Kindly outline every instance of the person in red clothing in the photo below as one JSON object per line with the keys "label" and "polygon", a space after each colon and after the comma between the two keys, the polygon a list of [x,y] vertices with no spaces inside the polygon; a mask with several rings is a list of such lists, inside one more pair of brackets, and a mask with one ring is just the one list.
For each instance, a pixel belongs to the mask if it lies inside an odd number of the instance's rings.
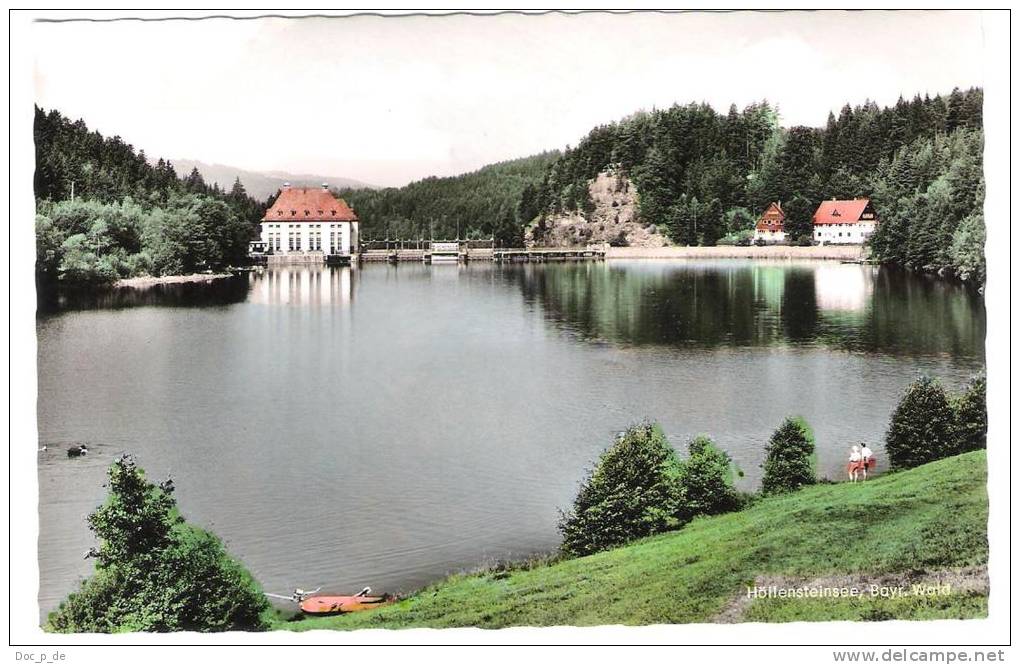
{"label": "person in red clothing", "polygon": [[853,444],[851,451],[847,468],[848,475],[850,482],[857,482],[859,473],[863,468],[862,456],[859,447]]}
{"label": "person in red clothing", "polygon": [[863,477],[863,480],[867,480],[869,468],[873,468],[876,464],[873,452],[865,442],[861,449],[861,462],[862,464],[861,469]]}

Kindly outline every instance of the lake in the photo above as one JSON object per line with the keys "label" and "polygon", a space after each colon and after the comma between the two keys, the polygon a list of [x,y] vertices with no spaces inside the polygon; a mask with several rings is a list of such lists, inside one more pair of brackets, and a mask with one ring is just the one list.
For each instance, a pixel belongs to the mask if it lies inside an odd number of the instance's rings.
{"label": "lake", "polygon": [[[850,444],[869,441],[884,468],[883,432],[905,386],[923,371],[957,389],[984,366],[985,313],[982,298],[953,283],[877,267],[823,262],[676,260],[564,264],[366,265],[359,269],[298,267],[250,273],[209,286],[189,284],[113,293],[58,307],[38,316],[39,418],[39,483],[40,611],[49,612],[92,570],[82,554],[94,544],[84,518],[104,497],[105,469],[118,454],[130,451],[154,481],[173,475],[182,512],[189,520],[218,534],[270,592],[288,593],[297,586],[335,591],[409,591],[455,572],[555,549],[559,508],[568,508],[586,470],[617,433],[636,421],[658,420],[680,451],[690,436],[707,432],[740,465],[742,490],[757,490],[766,441],[787,414],[802,414],[815,429],[820,475],[840,479]],[[63,449],[80,440],[95,446],[88,458],[68,460]]]}

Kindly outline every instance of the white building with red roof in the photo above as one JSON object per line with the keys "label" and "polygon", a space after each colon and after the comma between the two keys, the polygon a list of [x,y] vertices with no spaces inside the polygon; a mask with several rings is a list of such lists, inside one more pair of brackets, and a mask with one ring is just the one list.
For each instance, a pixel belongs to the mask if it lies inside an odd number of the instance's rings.
{"label": "white building with red roof", "polygon": [[879,221],[875,209],[868,198],[848,200],[828,200],[821,203],[814,214],[813,221],[813,240],[819,244],[863,244],[875,230]]}
{"label": "white building with red roof", "polygon": [[267,211],[261,221],[260,240],[266,252],[275,255],[291,255],[296,257],[337,256],[349,256],[358,251],[359,225],[358,217],[342,198],[334,196],[324,183],[321,188],[292,187],[285,183],[275,202]]}

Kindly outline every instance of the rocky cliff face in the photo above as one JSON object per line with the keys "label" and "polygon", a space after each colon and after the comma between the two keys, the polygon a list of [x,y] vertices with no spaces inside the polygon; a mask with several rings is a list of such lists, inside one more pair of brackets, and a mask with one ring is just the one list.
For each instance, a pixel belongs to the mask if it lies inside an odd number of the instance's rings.
{"label": "rocky cliff face", "polygon": [[665,236],[658,233],[654,225],[644,225],[639,221],[637,190],[629,178],[611,170],[602,172],[589,183],[589,194],[594,206],[594,211],[587,215],[581,212],[565,213],[546,217],[544,221],[534,225],[525,232],[525,242],[530,246],[572,247],[606,243],[615,246],[644,247],[661,247],[669,244]]}

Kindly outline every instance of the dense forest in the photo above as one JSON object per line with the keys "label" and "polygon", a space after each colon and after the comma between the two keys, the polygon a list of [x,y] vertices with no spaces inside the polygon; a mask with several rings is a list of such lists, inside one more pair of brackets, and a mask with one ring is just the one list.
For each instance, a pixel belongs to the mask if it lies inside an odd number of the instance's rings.
{"label": "dense forest", "polygon": [[[520,245],[528,225],[540,239],[548,219],[565,212],[592,211],[587,182],[609,167],[632,180],[638,189],[641,218],[681,245],[746,242],[757,216],[770,201],[782,201],[792,242],[810,245],[813,211],[824,198],[871,197],[882,220],[871,242],[875,259],[917,270],[952,275],[981,285],[984,281],[983,90],[975,88],[944,95],[917,97],[882,109],[871,101],[830,115],[825,127],[780,127],[778,110],[766,101],[720,114],[705,104],[691,104],[637,113],[618,122],[596,127],[574,147],[490,165],[455,177],[429,177],[400,188],[344,189],[340,193],[362,218],[362,238],[494,238],[502,245]],[[152,162],[118,137],[106,138],[83,123],[38,108],[35,115],[38,274],[40,283],[102,283],[137,274],[174,274],[243,263],[248,240],[256,234],[256,222],[273,199],[261,203],[247,194],[239,179],[228,192],[206,184],[197,169],[181,179],[167,160]]]}
{"label": "dense forest", "polygon": [[465,238],[495,238],[500,244],[517,246],[523,243],[523,228],[535,215],[523,217],[519,202],[525,189],[537,185],[550,164],[559,157],[559,152],[547,152],[528,157],[489,165],[471,173],[450,177],[430,177],[399,188],[371,189],[344,189],[339,193],[354,208],[362,222],[362,234],[365,239],[453,238],[458,235]]}
{"label": "dense forest", "polygon": [[197,169],[179,179],[170,163],[162,159],[151,165],[143,150],[137,151],[118,136],[109,138],[89,129],[82,120],[72,122],[55,110],[47,112],[36,106],[34,127],[36,153],[35,190],[37,205],[36,231],[37,281],[41,291],[60,283],[71,285],[109,283],[119,278],[145,274],[178,274],[239,264],[246,260],[247,245],[266,206],[247,195],[239,179],[229,192],[206,184]]}
{"label": "dense forest", "polygon": [[590,208],[587,183],[611,165],[633,180],[639,191],[641,216],[681,245],[712,245],[748,233],[758,215],[770,201],[781,201],[787,216],[787,229],[795,243],[810,244],[812,214],[822,198],[872,197],[882,221],[872,242],[877,260],[983,282],[983,246],[982,89],[975,88],[947,95],[900,100],[892,107],[880,108],[870,101],[856,107],[844,106],[838,116],[831,113],[825,126],[780,128],[777,109],[766,102],[720,114],[705,104],[675,105],[668,109],[640,112],[618,122],[594,128],[576,147],[569,147],[548,167],[539,184],[526,187],[519,203],[520,217],[536,222],[539,234],[550,215]]}

